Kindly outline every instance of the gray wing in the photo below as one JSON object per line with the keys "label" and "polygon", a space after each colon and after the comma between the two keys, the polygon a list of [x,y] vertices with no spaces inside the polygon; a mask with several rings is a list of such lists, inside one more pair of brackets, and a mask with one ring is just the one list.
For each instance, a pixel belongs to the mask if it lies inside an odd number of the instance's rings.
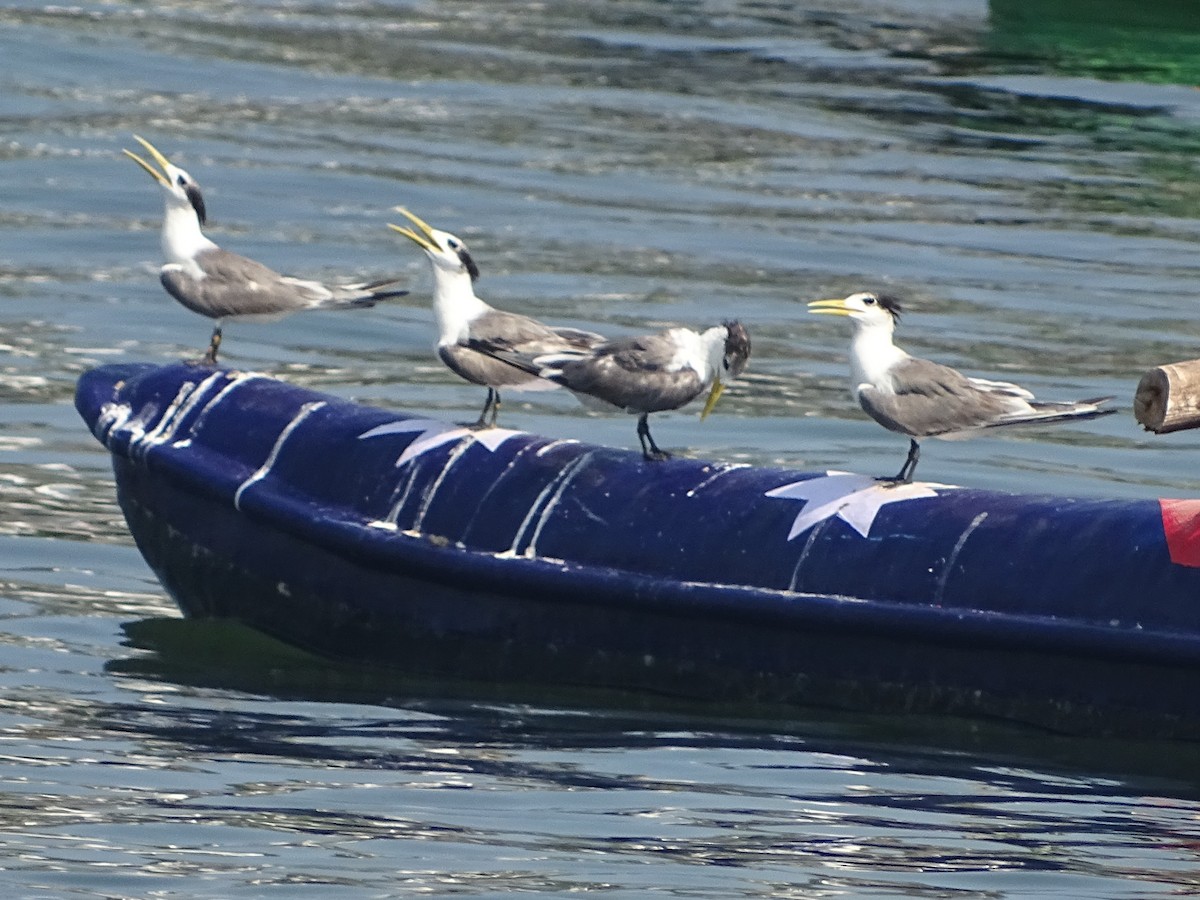
{"label": "gray wing", "polygon": [[882,391],[870,386],[861,386],[857,393],[860,404],[866,413],[886,428],[915,437],[930,436],[990,426],[1011,418],[1021,408],[1030,409],[1023,399],[1009,391],[993,391],[982,387],[953,369],[930,361],[913,358],[904,361],[891,371],[894,392]]}
{"label": "gray wing", "polygon": [[576,351],[603,341],[601,336],[575,329],[553,328],[528,317],[513,313],[492,309],[473,320],[470,325],[468,345],[482,352],[505,351],[531,358],[545,354]]}
{"label": "gray wing", "polygon": [[340,287],[329,287],[318,282],[283,276],[259,262],[219,248],[198,255],[197,262],[207,275],[196,280],[175,266],[164,266],[160,278],[165,289],[182,304],[193,311],[212,318],[271,317],[310,308],[346,306],[370,306],[378,299],[400,293],[377,291],[376,285]]}
{"label": "gray wing", "polygon": [[527,389],[537,387],[539,382],[547,389],[561,383],[556,379],[541,379],[542,367],[534,361],[537,357],[559,354],[578,354],[605,340],[600,335],[576,329],[549,327],[527,316],[491,309],[471,322],[466,344],[439,347],[439,356],[452,371],[469,381],[494,387],[522,386]]}
{"label": "gray wing", "polygon": [[673,342],[661,335],[646,335],[609,341],[597,347],[587,356],[562,361],[554,378],[572,391],[592,396],[623,409],[636,412],[653,412],[680,408],[703,392],[706,386],[698,373],[690,367],[676,368],[669,367],[677,349]]}
{"label": "gray wing", "polygon": [[606,338],[600,334],[583,330],[566,327],[555,327],[551,329],[572,348],[578,351],[587,351],[605,342]]}
{"label": "gray wing", "polygon": [[[538,377],[538,369],[520,365],[521,357],[502,350],[487,350],[461,344],[450,344],[438,348],[438,356],[455,375],[473,384],[483,384],[491,388],[514,388],[519,385],[528,387],[540,382],[546,389],[554,389],[554,384]],[[505,355],[510,355],[512,362],[505,362]]]}
{"label": "gray wing", "polygon": [[559,348],[564,344],[553,330],[531,318],[498,310],[489,310],[470,322],[468,339],[465,343],[440,346],[438,352],[440,359],[455,373],[470,382],[497,388],[508,386],[524,385],[537,380],[536,371],[530,371],[532,364],[521,365],[523,361],[539,352],[542,347]]}

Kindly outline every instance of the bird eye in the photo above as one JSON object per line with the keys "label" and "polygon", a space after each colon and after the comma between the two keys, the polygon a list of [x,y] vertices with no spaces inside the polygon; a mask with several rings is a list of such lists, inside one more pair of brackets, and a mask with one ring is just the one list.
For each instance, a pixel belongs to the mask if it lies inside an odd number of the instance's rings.
{"label": "bird eye", "polygon": [[460,247],[460,243],[452,238],[447,240],[447,244],[450,249],[454,250],[458,250]]}
{"label": "bird eye", "polygon": [[874,296],[869,295],[863,298],[863,303],[868,306],[873,305],[877,302]]}

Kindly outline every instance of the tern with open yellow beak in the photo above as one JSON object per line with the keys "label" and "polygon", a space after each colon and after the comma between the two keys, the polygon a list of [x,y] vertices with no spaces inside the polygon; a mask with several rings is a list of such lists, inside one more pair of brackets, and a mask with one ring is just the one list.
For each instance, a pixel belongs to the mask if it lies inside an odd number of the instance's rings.
{"label": "tern with open yellow beak", "polygon": [[380,300],[406,295],[408,291],[385,289],[397,283],[394,279],[336,286],[281,275],[262,264],[220,248],[203,234],[202,227],[206,222],[206,207],[198,183],[184,170],[174,165],[146,139],[133,135],[162,171],[129,149],[122,151],[160,184],[166,198],[161,243],[166,262],[159,274],[165,290],[186,308],[217,321],[203,362],[215,364],[222,335],[222,323],[227,320],[272,320],[300,310],[371,307]]}
{"label": "tern with open yellow beak", "polygon": [[547,326],[531,318],[493,308],[475,294],[474,283],[479,277],[479,270],[464,242],[454,235],[434,228],[406,209],[397,206],[396,210],[408,219],[412,227],[389,224],[390,228],[414,242],[425,254],[429,261],[434,281],[433,306],[438,332],[435,352],[450,370],[468,382],[487,387],[488,394],[479,418],[472,428],[495,427],[500,403],[500,389],[527,390],[553,389],[557,385],[501,358],[497,354],[509,353],[530,358],[549,353],[585,350],[603,341],[602,335],[576,329]]}
{"label": "tern with open yellow beak", "polygon": [[850,317],[855,327],[850,350],[851,392],[866,413],[885,428],[910,437],[909,453],[899,473],[887,482],[906,483],[912,479],[919,457],[918,437],[960,438],[985,429],[1086,420],[1116,412],[1100,406],[1114,398],[1104,397],[1072,402],[1035,401],[1033,394],[1015,384],[968,377],[947,366],[911,356],[893,343],[893,331],[902,311],[898,299],[886,293],[859,292],[842,299],[819,300],[808,303],[809,312]]}

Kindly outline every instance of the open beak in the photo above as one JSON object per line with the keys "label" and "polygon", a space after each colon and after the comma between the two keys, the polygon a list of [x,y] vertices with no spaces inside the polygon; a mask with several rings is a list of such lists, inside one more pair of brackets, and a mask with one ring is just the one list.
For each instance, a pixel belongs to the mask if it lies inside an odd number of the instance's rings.
{"label": "open beak", "polygon": [[419,231],[389,223],[388,227],[410,239],[427,252],[437,253],[441,250],[433,236],[433,229],[423,220],[403,207],[395,207],[394,210],[406,217]]}
{"label": "open beak", "polygon": [[158,182],[165,187],[170,187],[170,182],[165,174],[170,164],[166,157],[149,142],[135,134],[134,139],[146,150],[162,169],[161,173],[142,157],[126,149],[121,151],[138,164]]}
{"label": "open beak", "polygon": [[844,299],[828,299],[813,301],[807,304],[809,313],[847,316],[851,315],[851,310],[847,307]]}
{"label": "open beak", "polygon": [[714,379],[714,381],[700,415],[700,419],[704,420],[713,410],[725,389],[724,383],[719,379]]}

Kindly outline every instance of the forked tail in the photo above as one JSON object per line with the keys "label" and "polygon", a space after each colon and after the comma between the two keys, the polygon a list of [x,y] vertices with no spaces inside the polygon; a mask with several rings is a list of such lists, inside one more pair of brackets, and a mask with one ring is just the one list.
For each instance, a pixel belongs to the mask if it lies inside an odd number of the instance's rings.
{"label": "forked tail", "polygon": [[1032,401],[1033,412],[1018,414],[989,423],[985,428],[992,428],[1031,424],[1050,424],[1067,421],[1084,421],[1109,415],[1119,411],[1115,408],[1103,406],[1116,398],[1108,396],[1070,402],[1054,402]]}

